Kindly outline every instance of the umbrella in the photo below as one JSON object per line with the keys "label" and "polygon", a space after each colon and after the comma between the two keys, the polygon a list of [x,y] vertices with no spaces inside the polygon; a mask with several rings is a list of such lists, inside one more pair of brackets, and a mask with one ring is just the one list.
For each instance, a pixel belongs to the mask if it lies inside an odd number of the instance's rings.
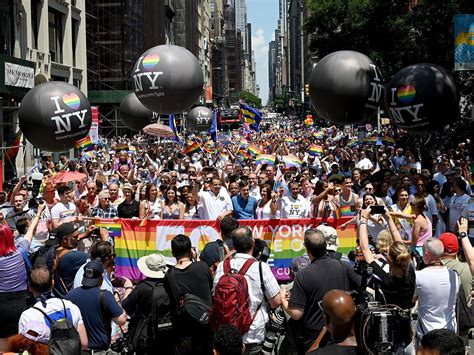
{"label": "umbrella", "polygon": [[175,134],[172,129],[168,126],[161,124],[158,123],[154,124],[150,124],[143,128],[144,133],[154,136],[158,137],[167,138],[174,138]]}
{"label": "umbrella", "polygon": [[75,181],[82,180],[87,178],[87,175],[83,173],[72,171],[67,171],[65,172],[61,172],[56,175],[52,178],[53,183],[57,184],[60,183],[66,183],[71,181]]}

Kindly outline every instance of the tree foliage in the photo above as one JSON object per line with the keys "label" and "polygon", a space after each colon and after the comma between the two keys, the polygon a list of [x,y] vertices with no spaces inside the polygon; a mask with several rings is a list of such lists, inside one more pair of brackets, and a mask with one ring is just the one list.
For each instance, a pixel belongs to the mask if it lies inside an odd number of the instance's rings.
{"label": "tree foliage", "polygon": [[262,102],[260,98],[253,94],[247,91],[240,91],[239,94],[239,98],[249,105],[256,108],[261,108],[262,104]]}

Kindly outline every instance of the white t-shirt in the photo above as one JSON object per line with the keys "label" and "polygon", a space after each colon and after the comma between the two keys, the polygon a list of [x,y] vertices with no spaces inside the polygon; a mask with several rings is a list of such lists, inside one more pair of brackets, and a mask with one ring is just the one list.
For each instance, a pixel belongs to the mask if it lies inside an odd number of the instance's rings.
{"label": "white t-shirt", "polygon": [[465,194],[461,196],[455,195],[451,197],[449,205],[449,218],[448,223],[449,221],[448,229],[453,231],[457,231],[457,221],[461,216],[463,211],[469,202],[471,196]]}
{"label": "white t-shirt", "polygon": [[456,313],[455,308],[460,282],[456,272],[445,267],[440,268],[432,267],[427,267],[422,270],[416,272],[416,288],[415,293],[418,297],[418,302],[419,306],[418,311],[417,335],[421,338],[425,334],[434,329],[441,329],[446,328],[455,331],[457,327],[456,320]]}
{"label": "white t-shirt", "polygon": [[370,170],[373,168],[373,164],[368,158],[364,158],[357,163],[356,162],[356,167],[362,170]]}
{"label": "white t-shirt", "polygon": [[202,206],[202,219],[207,220],[216,220],[219,215],[226,211],[233,210],[232,202],[229,195],[223,186],[218,195],[216,195],[211,191],[200,191],[198,195],[200,199],[199,202]]}
{"label": "white t-shirt", "polygon": [[[54,322],[64,318],[64,309],[63,304],[59,298],[52,298],[47,300],[47,306],[45,309],[41,302],[36,302],[35,307],[44,311]],[[28,322],[35,321],[44,322],[48,327],[47,336],[49,339],[50,333],[50,326],[49,322],[41,312],[33,308],[29,308],[21,314],[19,322],[19,328],[23,328]],[[80,324],[83,324],[83,320],[79,308],[71,302],[67,300],[63,300],[65,305],[67,318],[72,321],[73,325],[77,329]]]}
{"label": "white t-shirt", "polygon": [[72,202],[68,202],[67,204],[61,203],[63,202],[59,202],[53,206],[51,210],[51,217],[54,221],[54,219],[58,219],[62,222],[60,223],[68,222],[72,221],[78,215],[76,205]]}
{"label": "white t-shirt", "polygon": [[281,198],[277,202],[277,207],[280,212],[280,218],[286,219],[309,218],[310,212],[310,203],[301,195],[299,193],[296,199],[291,196],[285,196]]}
{"label": "white t-shirt", "polygon": [[250,188],[249,191],[249,195],[253,197],[258,201],[261,199],[260,188],[261,187],[257,186],[253,188]]}

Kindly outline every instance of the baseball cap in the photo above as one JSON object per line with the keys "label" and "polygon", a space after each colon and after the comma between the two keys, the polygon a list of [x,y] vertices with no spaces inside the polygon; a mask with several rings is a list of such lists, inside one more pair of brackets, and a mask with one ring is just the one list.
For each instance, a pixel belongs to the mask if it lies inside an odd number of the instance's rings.
{"label": "baseball cap", "polygon": [[168,268],[164,257],[162,254],[154,253],[142,257],[137,260],[137,265],[141,273],[145,276],[151,278],[164,278],[166,272]]}
{"label": "baseball cap", "polygon": [[89,262],[84,266],[84,273],[82,281],[82,286],[93,287],[98,286],[99,279],[103,275],[104,269],[103,264],[99,261],[97,260],[93,260]]}
{"label": "baseball cap", "polygon": [[78,228],[76,228],[72,222],[68,222],[61,224],[54,232],[50,233],[49,239],[45,242],[46,247],[47,246],[53,246],[58,245],[63,237],[67,236],[72,234],[78,230]]}
{"label": "baseball cap", "polygon": [[290,265],[290,270],[295,274],[305,268],[310,264],[310,260],[308,256],[301,256],[299,257],[293,258]]}
{"label": "baseball cap", "polygon": [[323,233],[324,237],[325,237],[327,246],[326,245],[326,250],[337,251],[339,245],[337,231],[332,227],[327,225],[321,224],[323,225],[319,225],[316,229]]}
{"label": "baseball cap", "polygon": [[454,254],[458,252],[459,248],[459,243],[457,237],[457,236],[452,233],[446,232],[447,233],[442,233],[439,238],[442,243],[444,247],[444,251],[445,253]]}
{"label": "baseball cap", "polygon": [[19,334],[32,341],[44,344],[48,344],[50,336],[50,329],[44,322],[36,320],[31,320],[23,324],[20,321],[19,328]]}

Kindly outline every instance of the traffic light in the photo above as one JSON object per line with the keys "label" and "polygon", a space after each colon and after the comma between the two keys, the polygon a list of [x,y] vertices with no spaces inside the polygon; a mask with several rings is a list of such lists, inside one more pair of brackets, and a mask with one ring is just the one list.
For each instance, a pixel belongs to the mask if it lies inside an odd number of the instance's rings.
{"label": "traffic light", "polygon": [[308,96],[309,96],[309,84],[305,84],[305,95]]}

